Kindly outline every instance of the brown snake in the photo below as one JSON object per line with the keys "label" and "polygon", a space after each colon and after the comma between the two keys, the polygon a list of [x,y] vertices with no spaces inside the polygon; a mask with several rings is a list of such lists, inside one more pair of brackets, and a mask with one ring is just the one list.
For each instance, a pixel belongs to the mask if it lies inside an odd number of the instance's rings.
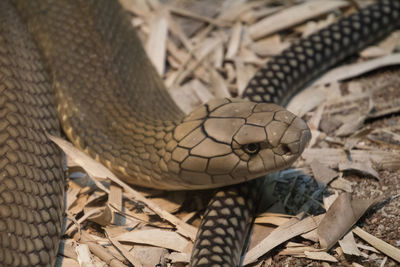
{"label": "brown snake", "polygon": [[[146,56],[125,13],[116,1],[75,0],[7,1],[2,0],[0,6],[0,98],[3,103],[0,118],[1,163],[2,168],[0,200],[0,263],[14,266],[53,266],[60,239],[62,210],[63,174],[60,163],[60,154],[44,133],[59,134],[58,116],[65,133],[75,145],[105,165],[126,182],[137,185],[169,190],[213,188],[240,183],[290,166],[302,152],[310,136],[307,125],[300,119],[277,105],[237,99],[214,100],[198,108],[185,117],[171,99]],[[268,70],[254,79],[262,84],[249,83],[256,89],[248,89],[247,96],[254,101],[269,100],[278,103],[284,95],[286,100],[296,91],[289,87],[289,82],[279,91],[268,85]],[[194,265],[212,266],[217,257],[208,255],[215,247],[209,237],[202,238],[207,231],[199,231],[197,244],[208,239],[207,249],[194,249]],[[233,258],[240,254],[243,242],[234,239],[236,248]],[[212,217],[209,211],[203,224],[225,218]],[[225,197],[226,204],[233,203],[238,206],[247,199],[231,201]],[[234,207],[225,211],[228,217],[236,211]],[[247,220],[240,220],[236,225],[247,225]],[[220,233],[217,227],[211,227],[216,236]],[[318,73],[302,78],[303,83]],[[295,85],[302,86],[298,79],[293,79]],[[326,68],[340,60],[335,58]],[[205,254],[208,260],[200,262]],[[367,44],[365,40],[358,48]],[[275,76],[269,81],[274,84]],[[278,77],[278,86],[282,79]]]}

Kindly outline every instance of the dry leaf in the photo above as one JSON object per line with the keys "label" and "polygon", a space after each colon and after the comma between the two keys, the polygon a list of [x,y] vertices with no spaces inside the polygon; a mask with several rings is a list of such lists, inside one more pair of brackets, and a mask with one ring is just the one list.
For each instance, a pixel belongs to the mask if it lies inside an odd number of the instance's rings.
{"label": "dry leaf", "polygon": [[329,209],[318,227],[318,233],[320,241],[321,247],[327,250],[331,248],[358,220],[365,212],[372,205],[376,203],[376,199],[371,200],[365,199],[352,199],[351,195],[347,193],[342,193],[336,200]]}
{"label": "dry leaf", "polygon": [[[149,200],[144,197],[125,183],[120,180],[110,171],[105,167],[99,163],[94,160],[84,153],[80,151],[71,144],[63,139],[54,136],[46,135],[54,142],[68,155],[73,158],[75,162],[82,166],[88,174],[89,174],[93,177],[106,177],[108,178],[120,186],[135,199],[143,203],[162,218],[163,218],[171,223],[176,226],[178,232],[194,241],[196,235],[197,229],[190,225],[180,220],[176,217],[169,213],[163,210]],[[103,187],[98,187],[107,192],[108,190]],[[98,186],[101,186],[100,183],[97,183]]]}
{"label": "dry leaf", "polygon": [[317,260],[333,262],[338,262],[338,260],[334,257],[325,252],[311,251],[305,251],[304,253],[306,257],[310,259]]}
{"label": "dry leaf", "polygon": [[329,184],[332,180],[338,176],[338,173],[330,168],[319,162],[319,161],[315,159],[311,162],[310,166],[314,175],[314,178],[320,183],[325,186]]}
{"label": "dry leaf", "polygon": [[348,79],[354,77],[359,76],[364,73],[366,73],[376,69],[388,66],[400,64],[400,53],[398,54],[393,54],[386,56],[366,61],[351,64],[342,66],[329,71],[317,80],[314,84],[325,84],[337,81]]}
{"label": "dry leaf", "polygon": [[350,231],[342,238],[344,239],[339,240],[339,244],[341,247],[344,254],[351,255],[360,256],[361,254],[361,253],[358,249],[353,235],[351,231]]}
{"label": "dry leaf", "polygon": [[296,236],[312,230],[316,228],[324,215],[317,216],[313,216],[301,220],[295,217],[290,220],[286,223],[280,226],[276,229],[268,236],[262,241],[253,248],[254,249],[249,250],[245,256],[244,265],[250,264],[256,261],[260,257],[268,252],[275,247],[284,242]]}
{"label": "dry leaf", "polygon": [[178,234],[172,231],[157,229],[147,229],[143,230],[136,230],[129,232],[124,233],[120,235],[113,237],[120,242],[131,242],[135,243],[151,245],[169,249],[180,252],[185,252],[191,244],[190,242]]}
{"label": "dry leaf", "polygon": [[380,179],[379,175],[372,167],[370,161],[365,161],[367,162],[347,162],[339,163],[338,167],[339,171],[349,171],[359,173],[362,175],[366,175],[377,179],[378,180]]}
{"label": "dry leaf", "polygon": [[372,235],[366,232],[360,228],[358,227],[357,227],[353,229],[353,233],[354,233],[361,238],[370,244],[383,253],[400,263],[400,249],[396,248],[380,239],[379,239]]}
{"label": "dry leaf", "polygon": [[301,4],[290,7],[283,10],[277,13],[259,21],[248,28],[250,36],[254,39],[258,39],[281,30],[285,29],[302,22],[321,15],[335,9],[348,5],[347,1],[342,1],[326,0],[322,2],[313,0],[315,1],[308,1]]}

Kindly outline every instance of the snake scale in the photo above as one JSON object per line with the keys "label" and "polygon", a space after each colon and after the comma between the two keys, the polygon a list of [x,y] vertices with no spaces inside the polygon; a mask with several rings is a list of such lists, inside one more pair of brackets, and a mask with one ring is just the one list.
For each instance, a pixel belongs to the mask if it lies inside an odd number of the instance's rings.
{"label": "snake scale", "polygon": [[[61,165],[61,153],[47,138],[46,133],[60,135],[60,121],[64,132],[76,146],[108,167],[122,179],[132,184],[169,190],[214,188],[240,183],[290,166],[301,153],[310,137],[309,130],[303,121],[275,104],[259,103],[265,101],[283,104],[305,83],[343,58],[391,31],[397,23],[400,9],[398,1],[382,1],[294,45],[270,62],[250,81],[245,97],[253,101],[234,99],[213,100],[186,116],[175,105],[145,54],[126,15],[117,1],[73,0],[2,0],[0,4],[0,159],[1,166],[0,197],[0,263],[5,266],[53,266],[60,239],[63,207],[64,175]],[[238,266],[250,219],[256,210],[257,189],[260,182],[257,178],[244,185],[228,187],[218,192],[208,207],[192,253],[192,266]]]}

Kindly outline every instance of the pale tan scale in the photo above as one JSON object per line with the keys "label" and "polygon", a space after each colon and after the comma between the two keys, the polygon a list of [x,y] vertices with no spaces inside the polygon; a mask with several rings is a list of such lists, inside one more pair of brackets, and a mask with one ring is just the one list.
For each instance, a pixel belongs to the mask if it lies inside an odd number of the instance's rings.
{"label": "pale tan scale", "polygon": [[187,158],[189,154],[189,150],[185,148],[177,147],[177,148],[173,150],[172,155],[172,159],[178,163],[183,161]]}
{"label": "pale tan scale", "polygon": [[248,125],[244,125],[244,126],[240,128],[236,134],[234,136],[234,140],[238,143],[242,145],[248,144],[251,143],[257,143],[265,141],[267,138],[264,127],[260,126]]}
{"label": "pale tan scale", "polygon": [[253,157],[248,163],[249,172],[252,174],[256,174],[261,172],[264,171],[264,165],[263,160],[260,155],[257,155]]}
{"label": "pale tan scale", "polygon": [[[221,254],[224,252],[221,248],[222,247],[217,246],[213,246],[212,251],[216,253]],[[216,231],[219,231],[219,229],[224,230],[220,228],[217,228]]]}
{"label": "pale tan scale", "polygon": [[205,239],[201,241],[201,245],[203,246],[207,246],[211,245],[211,242],[209,240]]}
{"label": "pale tan scale", "polygon": [[211,231],[207,230],[204,232],[204,235],[209,237],[213,236],[213,233]]}
{"label": "pale tan scale", "polygon": [[233,227],[237,227],[239,223],[236,217],[232,217],[228,219],[230,220],[229,221],[232,226],[233,224]]}
{"label": "pale tan scale", "polygon": [[284,111],[279,111],[274,114],[274,119],[278,121],[284,122],[284,123],[288,124],[292,123],[292,122],[296,117],[295,115],[287,111],[283,110]]}
{"label": "pale tan scale", "polygon": [[[216,237],[212,239],[214,243],[221,245],[225,244],[224,243],[224,241],[221,237],[217,236],[219,237]],[[227,211],[226,214],[229,214]]]}
{"label": "pale tan scale", "polygon": [[280,156],[276,154],[274,154],[275,165],[277,166],[281,166],[281,165],[285,164],[285,161],[282,156]]}
{"label": "pale tan scale", "polygon": [[224,203],[229,206],[235,205],[234,204],[234,203],[233,199],[229,198],[225,200]]}
{"label": "pale tan scale", "polygon": [[209,258],[213,261],[217,262],[221,262],[224,260],[220,257],[222,256],[217,255],[213,255]]}
{"label": "pale tan scale", "polygon": [[211,118],[206,120],[204,124],[204,128],[208,136],[227,144],[231,144],[233,136],[245,122],[245,120],[239,118],[235,119],[227,118]]}
{"label": "pale tan scale", "polygon": [[300,141],[296,142],[292,142],[287,144],[288,148],[294,153],[299,153],[301,150],[302,145]]}
{"label": "pale tan scale", "polygon": [[231,173],[231,174],[234,178],[247,177],[249,175],[249,171],[247,167],[247,162],[243,160],[241,160],[237,166],[234,169]]}
{"label": "pale tan scale", "polygon": [[279,144],[281,138],[285,132],[288,127],[285,123],[280,122],[276,121],[272,121],[268,126],[266,130],[267,134],[267,137],[270,144],[275,147],[276,146]]}
{"label": "pale tan scale", "polygon": [[260,112],[258,113],[254,113],[249,117],[246,120],[247,123],[259,125],[264,126],[271,122],[274,118],[274,113],[272,112]]}
{"label": "pale tan scale", "polygon": [[164,159],[160,159],[159,164],[160,169],[164,172],[168,172],[168,168],[167,164],[166,164]]}
{"label": "pale tan scale", "polygon": [[[189,186],[194,187],[199,186],[200,189],[202,185],[207,184],[213,184],[213,182],[211,177],[209,174],[198,172],[193,171],[181,170],[180,173],[181,180],[184,184],[188,184]],[[219,185],[214,185],[217,186]]]}
{"label": "pale tan scale", "polygon": [[212,176],[212,180],[213,180],[215,184],[222,184],[226,182],[226,181],[233,180],[233,177],[232,176],[227,174],[222,174],[224,175],[214,175]]}
{"label": "pale tan scale", "polygon": [[238,103],[233,103],[229,105],[224,105],[221,107],[216,109],[212,112],[210,113],[210,117],[227,118],[225,117],[242,118],[246,118],[252,114],[252,110],[256,103],[252,102],[240,102]]}
{"label": "pale tan scale", "polygon": [[189,121],[193,120],[204,119],[208,114],[208,112],[206,106],[201,106],[190,113],[184,120],[185,121]]}
{"label": "pale tan scale", "polygon": [[181,146],[189,149],[192,148],[198,144],[203,140],[207,137],[206,136],[203,132],[201,128],[197,128],[189,134],[179,142],[180,147]]}
{"label": "pale tan scale", "polygon": [[220,227],[218,227],[214,229],[215,232],[220,235],[225,235],[225,230]]}
{"label": "pale tan scale", "polygon": [[[197,263],[198,265],[202,265],[207,266],[208,262],[209,264],[209,259],[205,258],[201,258]],[[210,251],[208,249],[204,248],[202,249],[201,249],[199,253],[201,253],[205,255],[211,254],[210,253]]]}
{"label": "pale tan scale", "polygon": [[192,155],[196,155],[209,158],[228,154],[232,152],[232,148],[228,145],[219,143],[209,138],[207,138],[200,143],[191,150],[190,153]]}
{"label": "pale tan scale", "polygon": [[[237,216],[241,216],[242,214],[241,209],[238,207],[234,207],[233,209],[233,213],[237,215]],[[241,223],[240,221],[239,223]]]}
{"label": "pale tan scale", "polygon": [[208,160],[207,159],[191,155],[191,156],[186,158],[181,165],[181,167],[182,169],[194,171],[199,172],[205,172],[207,167]]}
{"label": "pale tan scale", "polygon": [[209,112],[213,111],[217,108],[218,108],[223,105],[226,104],[230,103],[229,99],[224,98],[222,99],[217,99],[209,100],[211,101],[207,102],[208,110]]}
{"label": "pale tan scale", "polygon": [[215,224],[215,222],[210,220],[210,221],[205,222],[204,226],[209,227],[213,227]]}
{"label": "pale tan scale", "polygon": [[180,168],[179,164],[177,162],[170,160],[169,161],[165,161],[167,162],[168,170],[171,173],[177,175],[179,175],[181,169]]}
{"label": "pale tan scale", "polygon": [[[299,141],[301,137],[301,131],[299,131],[297,127],[294,124],[297,122],[294,122],[294,123],[288,127],[284,135],[281,139],[281,143],[286,144],[294,143]],[[294,119],[297,120],[297,119],[298,118]]]}
{"label": "pale tan scale", "polygon": [[177,144],[178,143],[174,140],[172,139],[170,140],[169,140],[165,147],[166,151],[171,152],[176,148]]}
{"label": "pale tan scale", "polygon": [[207,173],[214,174],[223,174],[230,173],[240,160],[237,155],[236,155],[232,153],[230,154],[225,156],[215,157],[210,159],[208,164]]}
{"label": "pale tan scale", "polygon": [[284,110],[283,108],[275,104],[266,104],[258,103],[253,110],[254,113],[263,112],[275,112],[280,110]]}
{"label": "pale tan scale", "polygon": [[219,201],[215,201],[215,205],[214,203],[215,207],[220,208],[218,207],[222,207],[222,203]]}
{"label": "pale tan scale", "polygon": [[283,156],[287,151],[287,146],[284,146],[280,145],[272,149],[273,153],[277,155]]}
{"label": "pale tan scale", "polygon": [[180,141],[181,140],[191,132],[201,125],[201,123],[204,121],[200,120],[190,120],[192,121],[187,121],[182,123],[175,128],[173,137],[176,141]]}

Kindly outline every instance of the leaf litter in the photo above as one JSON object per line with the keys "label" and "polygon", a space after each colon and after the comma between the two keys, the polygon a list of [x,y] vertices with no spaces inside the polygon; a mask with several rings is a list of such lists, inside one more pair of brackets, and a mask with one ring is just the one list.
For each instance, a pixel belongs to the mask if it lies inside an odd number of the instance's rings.
{"label": "leaf litter", "polygon": [[[259,266],[273,266],[281,264],[305,265],[317,261],[322,267],[334,264],[394,266],[400,262],[399,255],[400,232],[400,220],[397,216],[400,204],[400,186],[400,142],[399,113],[400,99],[399,56],[396,52],[400,46],[400,31],[396,31],[384,40],[360,52],[360,57],[339,66],[324,74],[290,102],[289,109],[307,120],[313,133],[313,138],[309,147],[292,168],[270,177],[268,184],[268,195],[262,204],[265,208],[256,219],[251,243],[244,263]],[[355,3],[361,6],[373,1],[291,1],[287,0],[265,1],[234,1],[120,0],[126,10],[132,14],[132,21],[156,69],[164,79],[170,93],[186,114],[195,107],[216,97],[240,96],[249,80],[258,68],[302,36],[306,36],[356,10]],[[212,192],[173,192],[131,187],[121,181],[105,168],[63,140],[51,137],[67,154],[70,177],[66,200],[66,234],[58,259],[58,266],[156,266],[186,266],[203,211]],[[354,258],[342,258],[350,254]]]}

